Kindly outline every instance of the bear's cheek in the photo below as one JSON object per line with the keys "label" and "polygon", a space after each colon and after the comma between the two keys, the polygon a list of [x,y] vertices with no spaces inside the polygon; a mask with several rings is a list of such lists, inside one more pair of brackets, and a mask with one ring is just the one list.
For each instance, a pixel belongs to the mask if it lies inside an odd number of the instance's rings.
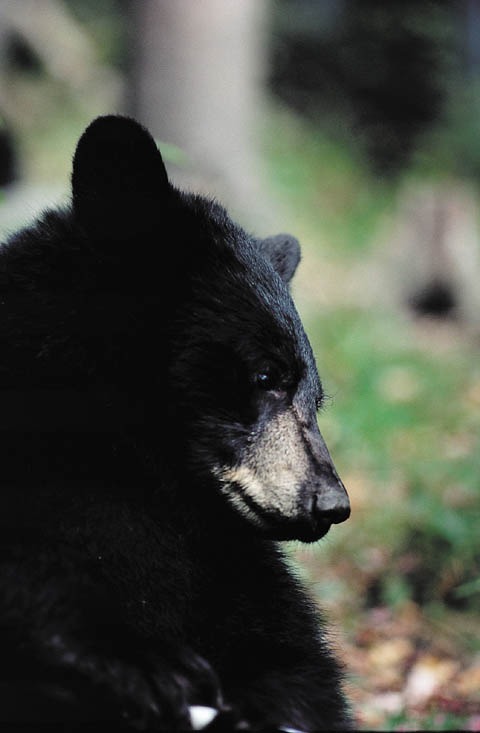
{"label": "bear's cheek", "polygon": [[292,410],[285,410],[270,418],[257,432],[253,431],[237,456],[234,464],[217,466],[215,472],[223,487],[223,492],[237,508],[250,517],[255,508],[273,518],[289,520],[297,520],[301,511],[302,498],[300,490],[308,478],[310,466],[301,432]]}

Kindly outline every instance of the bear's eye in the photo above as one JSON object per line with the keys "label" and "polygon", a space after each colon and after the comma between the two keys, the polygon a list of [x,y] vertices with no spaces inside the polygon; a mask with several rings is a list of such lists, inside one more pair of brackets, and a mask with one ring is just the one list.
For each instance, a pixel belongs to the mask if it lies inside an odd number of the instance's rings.
{"label": "bear's eye", "polygon": [[263,391],[275,392],[278,396],[283,395],[288,391],[292,383],[292,379],[288,375],[279,373],[278,369],[266,368],[258,371],[254,376],[254,382],[257,387]]}
{"label": "bear's eye", "polygon": [[255,382],[257,386],[264,390],[274,389],[276,385],[274,378],[271,372],[267,371],[260,371],[255,376]]}

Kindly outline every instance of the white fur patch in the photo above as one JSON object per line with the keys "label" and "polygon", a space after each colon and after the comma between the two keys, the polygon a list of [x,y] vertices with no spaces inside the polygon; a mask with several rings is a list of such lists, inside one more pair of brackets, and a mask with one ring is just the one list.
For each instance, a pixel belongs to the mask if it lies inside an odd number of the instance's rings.
{"label": "white fur patch", "polygon": [[[235,467],[227,466],[219,467],[215,473],[222,483],[224,493],[235,507],[246,517],[261,524],[261,520],[242,499],[242,492],[262,509],[279,513],[288,518],[294,518],[298,515],[300,498],[297,492],[307,477],[308,461],[305,441],[293,410],[288,410],[273,418],[247,449],[242,457],[241,463]],[[232,488],[233,484],[242,491],[236,493]]]}
{"label": "white fur patch", "polygon": [[232,484],[238,485],[249,495],[247,488],[250,478],[255,482],[255,476],[247,477],[249,470],[241,467],[235,468],[224,467],[215,471],[217,478],[221,481],[222,491],[231,503],[239,512],[253,523],[262,526],[263,522],[245,502],[242,498],[241,494],[237,493],[232,490]]}
{"label": "white fur patch", "polygon": [[206,727],[218,714],[218,710],[212,707],[197,705],[189,706],[190,719],[193,730],[200,730]]}

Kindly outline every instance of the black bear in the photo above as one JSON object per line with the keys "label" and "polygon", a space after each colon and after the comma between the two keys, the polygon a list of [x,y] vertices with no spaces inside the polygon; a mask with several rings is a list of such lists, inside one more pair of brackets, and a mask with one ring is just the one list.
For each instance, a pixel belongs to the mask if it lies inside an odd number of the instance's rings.
{"label": "black bear", "polygon": [[2,390],[0,417],[1,546],[0,573],[0,720],[25,725],[63,723],[68,731],[91,722],[116,722],[116,729],[179,730],[207,725],[211,730],[341,730],[352,726],[342,687],[342,672],[327,644],[320,617],[278,548],[277,540],[315,541],[350,514],[348,498],[317,427],[316,413],[322,402],[322,390],[312,351],[287,288],[299,260],[298,242],[287,234],[260,240],[233,223],[219,203],[176,189],[168,180],[160,152],[150,134],[134,120],[115,115],[96,118],[81,136],[74,156],[71,205],[44,214],[37,222],[12,236],[0,249],[0,371]]}

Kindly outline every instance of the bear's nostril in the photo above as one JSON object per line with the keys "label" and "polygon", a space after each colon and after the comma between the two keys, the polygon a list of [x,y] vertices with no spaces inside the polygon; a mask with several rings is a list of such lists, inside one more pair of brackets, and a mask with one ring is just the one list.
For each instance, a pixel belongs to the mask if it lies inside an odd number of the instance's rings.
{"label": "bear's nostril", "polygon": [[340,523],[347,520],[349,518],[351,510],[350,509],[350,504],[348,501],[345,503],[340,503],[337,505],[326,511],[327,516],[331,519],[332,523]]}
{"label": "bear's nostril", "polygon": [[339,493],[337,492],[332,493],[328,492],[325,494],[314,492],[310,501],[310,512],[313,518],[320,521],[328,521],[336,524],[347,520],[350,515],[350,503],[346,492]]}

